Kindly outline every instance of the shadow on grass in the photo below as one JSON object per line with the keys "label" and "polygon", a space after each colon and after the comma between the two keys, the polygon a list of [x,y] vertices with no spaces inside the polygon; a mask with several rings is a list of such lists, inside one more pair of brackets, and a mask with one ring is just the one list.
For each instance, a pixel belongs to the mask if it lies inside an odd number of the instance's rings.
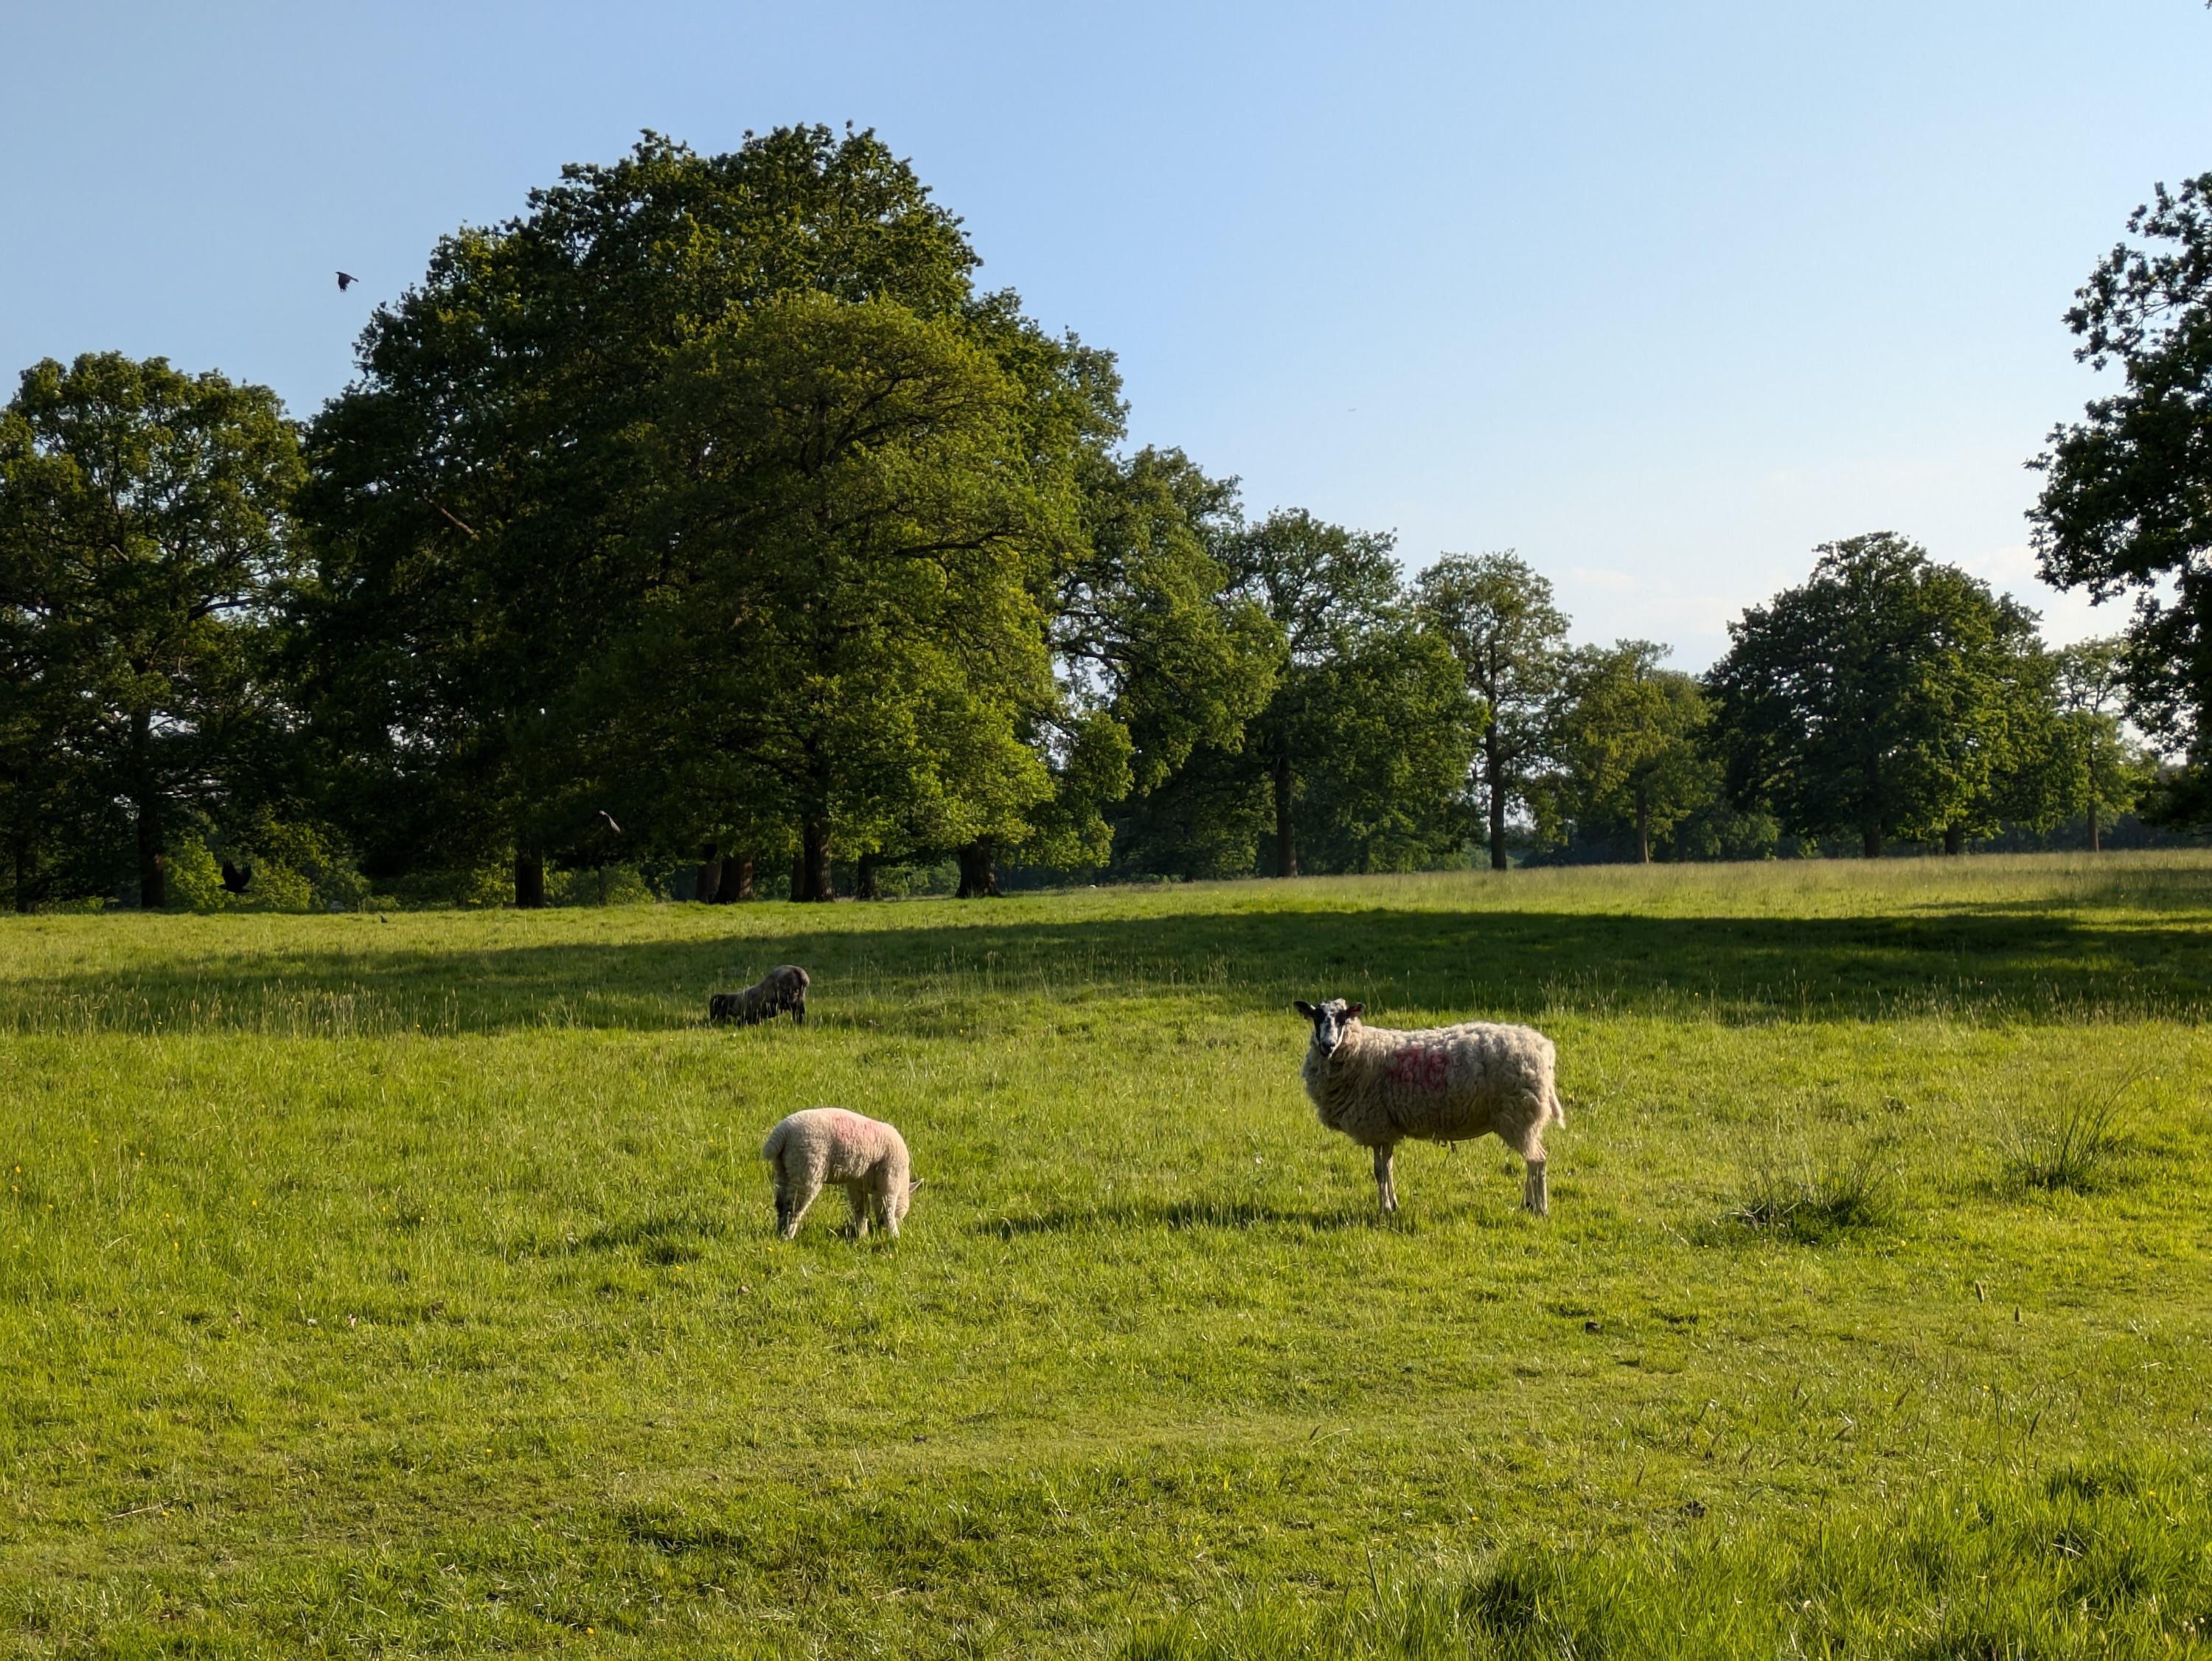
{"label": "shadow on grass", "polygon": [[728,1223],[717,1217],[695,1215],[659,1213],[639,1217],[606,1222],[584,1234],[568,1233],[505,1241],[502,1250],[517,1256],[556,1258],[586,1253],[605,1255],[633,1252],[645,1264],[664,1266],[696,1261],[704,1256],[702,1242],[720,1238],[728,1233]]}
{"label": "shadow on grass", "polygon": [[975,1225],[976,1232],[1003,1240],[1080,1233],[1170,1231],[1238,1231],[1265,1228],[1329,1232],[1377,1226],[1377,1214],[1371,1209],[1282,1206],[1260,1200],[1209,1198],[1165,1203],[1140,1203],[1051,1210],[1028,1215],[986,1220]]}
{"label": "shadow on grass", "polygon": [[[708,991],[741,983],[777,961],[803,963],[814,975],[813,1021],[908,1036],[960,1036],[987,1022],[1008,998],[1042,997],[1079,1018],[1084,1005],[1140,999],[1218,1012],[1285,1009],[1294,997],[1352,996],[1381,1021],[1649,1013],[1753,1022],[1799,1019],[1884,1019],[1923,1013],[2030,1021],[2158,1017],[2197,1021],[2212,1004],[2212,970],[2193,918],[2105,923],[2067,914],[1964,906],[1946,912],[1834,918],[1665,918],[1537,912],[1394,910],[1221,912],[995,924],[967,910],[943,924],[651,941],[377,949],[373,939],[315,952],[220,954],[16,978],[0,988],[0,1031],[243,1031],[311,1037],[447,1035],[546,1026],[670,1031],[702,1026]],[[733,1041],[806,1041],[781,1024],[731,1035]]]}

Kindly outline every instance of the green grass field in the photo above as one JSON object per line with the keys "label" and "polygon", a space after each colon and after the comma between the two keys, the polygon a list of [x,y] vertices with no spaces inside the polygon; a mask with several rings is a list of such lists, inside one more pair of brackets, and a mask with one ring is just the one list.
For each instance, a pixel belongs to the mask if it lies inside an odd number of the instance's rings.
{"label": "green grass field", "polygon": [[[1985,1657],[2212,1653],[2212,1244],[2210,857],[2191,854],[1593,870],[1066,893],[997,901],[392,915],[33,918],[0,922],[0,1634],[22,1655],[778,1655]],[[1519,1165],[1494,1143],[1401,1152],[1399,1218],[1379,1221],[1364,1155],[1319,1128],[1297,1082],[1306,1033],[1289,1002],[1358,997],[1378,1022],[1527,1019],[1557,1039],[1570,1125],[1551,1137],[1552,1219],[1518,1214]],[[762,1135],[787,1111],[828,1101],[897,1122],[927,1179],[902,1241],[842,1240],[833,1193],[791,1246],[775,1243]],[[813,1021],[732,1033],[703,1026],[705,996],[787,960],[814,973]]]}

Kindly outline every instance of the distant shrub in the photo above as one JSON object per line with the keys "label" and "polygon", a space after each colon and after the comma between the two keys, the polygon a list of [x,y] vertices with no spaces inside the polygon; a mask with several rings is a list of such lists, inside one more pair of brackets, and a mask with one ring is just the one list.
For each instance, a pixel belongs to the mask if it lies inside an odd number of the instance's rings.
{"label": "distant shrub", "polygon": [[459,884],[455,903],[465,907],[481,909],[495,909],[511,903],[514,896],[516,878],[512,863],[503,862],[477,867],[467,872]]}
{"label": "distant shrub", "polygon": [[637,866],[628,863],[599,867],[561,869],[548,872],[546,884],[548,904],[558,906],[617,906],[649,903],[658,897]]}
{"label": "distant shrub", "polygon": [[255,864],[247,892],[234,902],[245,909],[286,912],[303,912],[315,908],[313,886],[307,876],[289,866],[271,859]]}
{"label": "distant shrub", "polygon": [[167,854],[167,885],[172,906],[196,912],[209,912],[226,909],[232,897],[222,885],[219,863],[204,840],[195,836],[173,846]]}
{"label": "distant shrub", "polygon": [[[172,845],[166,855],[170,906],[198,912],[239,910],[292,913],[359,909],[370,887],[349,857],[312,827],[267,820],[251,827],[251,839],[192,835]],[[234,892],[222,879],[225,861],[246,877],[243,892]]]}
{"label": "distant shrub", "polygon": [[[878,869],[878,887],[884,898],[908,898],[932,895],[949,895],[957,891],[959,870],[957,859],[947,859],[938,863],[886,865]],[[1006,874],[1001,873],[1002,885]]]}

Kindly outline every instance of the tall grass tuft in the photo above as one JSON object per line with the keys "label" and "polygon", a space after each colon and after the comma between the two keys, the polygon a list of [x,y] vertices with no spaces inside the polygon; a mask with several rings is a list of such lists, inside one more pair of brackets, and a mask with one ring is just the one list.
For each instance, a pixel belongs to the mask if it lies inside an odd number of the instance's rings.
{"label": "tall grass tuft", "polygon": [[1753,1167],[1726,1219],[1734,1225],[1806,1245],[1825,1244],[1850,1234],[1887,1227],[1895,1216],[1891,1172],[1882,1160],[1887,1145],[1879,1139],[1865,1143],[1856,1155],[1838,1162],[1814,1164],[1808,1156],[1788,1166],[1778,1156],[1770,1156]]}
{"label": "tall grass tuft", "polygon": [[1959,1486],[1932,1485],[1901,1500],[1840,1500],[1796,1515],[1660,1530],[1607,1544],[1510,1546],[1462,1571],[1379,1577],[1339,1601],[1269,1600],[1214,1617],[1156,1625],[1130,1636],[1118,1661],[1552,1661],[1557,1657],[1647,1661],[1767,1661],[1773,1657],[1941,1658],[2204,1656],[2212,1652],[2212,1555],[2204,1550],[2207,1470],[2201,1462],[2072,1464],[2051,1473],[1996,1471]]}
{"label": "tall grass tuft", "polygon": [[2059,1096],[2041,1111],[2025,1115],[2008,1114],[2002,1123],[2003,1166],[2008,1178],[2018,1188],[2089,1194],[2109,1184],[2129,1139],[2120,1109],[2121,1099],[2140,1075],[2132,1073],[2101,1097],[2076,1089]]}

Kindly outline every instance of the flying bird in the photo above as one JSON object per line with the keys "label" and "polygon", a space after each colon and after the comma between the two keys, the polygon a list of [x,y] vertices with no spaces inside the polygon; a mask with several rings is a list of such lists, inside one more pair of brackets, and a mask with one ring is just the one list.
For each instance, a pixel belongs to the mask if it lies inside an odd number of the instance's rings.
{"label": "flying bird", "polygon": [[602,809],[599,810],[599,816],[605,820],[608,824],[617,835],[622,834],[621,827],[606,810]]}
{"label": "flying bird", "polygon": [[343,293],[359,279],[349,274],[339,270],[336,274],[338,287]]}

